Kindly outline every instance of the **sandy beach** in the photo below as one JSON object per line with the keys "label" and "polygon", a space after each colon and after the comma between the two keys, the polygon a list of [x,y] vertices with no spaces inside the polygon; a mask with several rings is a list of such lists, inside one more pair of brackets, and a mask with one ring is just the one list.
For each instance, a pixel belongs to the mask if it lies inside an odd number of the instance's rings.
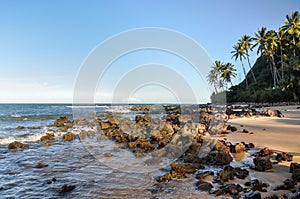
{"label": "sandy beach", "polygon": [[[278,109],[284,114],[284,118],[272,117],[261,117],[261,116],[249,118],[239,118],[231,120],[230,119],[228,123],[238,128],[238,131],[234,133],[228,135],[228,139],[232,141],[243,141],[247,143],[251,142],[255,144],[257,148],[261,148],[268,147],[276,151],[284,152],[288,152],[294,156],[294,161],[300,162],[300,109],[297,109],[297,106],[287,106],[283,107],[271,107],[267,109]],[[254,134],[242,133],[243,128]]]}
{"label": "sandy beach", "polygon": [[[257,116],[249,118],[240,118],[229,120],[227,123],[236,127],[237,127],[238,131],[227,135],[227,139],[231,141],[241,142],[242,141],[248,143],[253,142],[258,150],[268,146],[271,149],[275,152],[287,152],[294,155],[293,162],[300,162],[300,109],[297,109],[297,106],[284,106],[282,107],[275,107],[263,108],[266,109],[278,109],[284,114],[284,118],[272,117],[267,117]],[[282,183],[284,179],[290,178],[291,174],[289,172],[290,161],[289,163],[284,161],[276,165],[274,165],[273,169],[267,172],[261,172],[253,171],[251,175],[252,177],[263,180],[268,183],[272,186],[275,186]],[[249,133],[243,133],[243,129],[249,130]],[[267,193],[270,194],[271,192]]]}

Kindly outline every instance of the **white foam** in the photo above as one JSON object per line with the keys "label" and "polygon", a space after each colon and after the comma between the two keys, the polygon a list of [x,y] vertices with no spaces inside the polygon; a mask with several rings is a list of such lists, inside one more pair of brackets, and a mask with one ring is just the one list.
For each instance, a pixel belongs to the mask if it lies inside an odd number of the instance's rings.
{"label": "white foam", "polygon": [[16,118],[20,118],[22,116],[18,114],[13,114],[9,116],[12,116],[10,117]]}

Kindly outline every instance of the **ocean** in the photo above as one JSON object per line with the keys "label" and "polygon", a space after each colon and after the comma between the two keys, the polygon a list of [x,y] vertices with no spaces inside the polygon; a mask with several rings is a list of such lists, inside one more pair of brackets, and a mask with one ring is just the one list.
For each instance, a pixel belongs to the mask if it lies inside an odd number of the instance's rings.
{"label": "ocean", "polygon": [[[58,128],[53,126],[55,120],[62,116],[66,117],[71,120],[81,117],[83,113],[90,115],[90,119],[104,117],[108,114],[117,114],[132,120],[138,113],[142,115],[143,111],[130,111],[131,106],[102,104],[94,106],[74,106],[70,104],[0,104],[0,198],[156,198],[187,198],[194,195],[200,196],[193,186],[194,179],[174,180],[158,188],[154,176],[159,175],[168,164],[162,163],[154,168],[146,166],[143,158],[137,158],[129,151],[116,147],[115,142],[97,137],[97,127],[90,125],[73,127],[67,130],[75,133],[76,137],[72,142],[65,142],[61,135],[66,132],[60,132]],[[8,144],[14,141],[30,144],[28,148],[14,150],[8,149]],[[48,133],[55,133],[55,141],[46,146],[39,138]],[[77,135],[83,131],[96,133],[96,136],[82,140]],[[152,112],[151,117],[163,118],[166,114],[159,108]],[[200,193],[201,197],[208,197],[204,193]],[[69,185],[73,190],[66,189]]]}

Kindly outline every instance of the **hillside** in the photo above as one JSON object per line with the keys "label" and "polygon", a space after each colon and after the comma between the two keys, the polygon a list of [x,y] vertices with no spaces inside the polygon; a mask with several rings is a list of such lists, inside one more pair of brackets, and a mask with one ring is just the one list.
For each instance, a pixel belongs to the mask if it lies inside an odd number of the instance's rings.
{"label": "hillside", "polygon": [[[239,84],[231,87],[227,93],[227,102],[260,102],[280,102],[297,101],[294,96],[295,94],[299,101],[299,94],[300,88],[299,84],[294,86],[298,87],[291,90],[283,89],[285,85],[278,85],[278,87],[274,89],[273,86],[273,81],[272,76],[270,70],[270,66],[265,56],[260,56],[256,61],[252,68],[254,74],[256,78],[257,82],[255,83],[250,71],[247,74],[247,78],[249,86],[247,90],[246,86],[245,79]],[[290,71],[286,70],[285,75],[286,79],[290,79],[288,78],[296,75],[296,79],[299,79],[299,73],[295,75],[295,71]]]}

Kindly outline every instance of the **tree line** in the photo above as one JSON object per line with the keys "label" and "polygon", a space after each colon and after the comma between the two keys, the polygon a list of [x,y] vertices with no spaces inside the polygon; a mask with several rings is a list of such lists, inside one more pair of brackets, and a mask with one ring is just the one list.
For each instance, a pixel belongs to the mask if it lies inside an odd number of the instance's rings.
{"label": "tree line", "polygon": [[[255,84],[263,84],[257,80],[257,74],[254,73],[249,58],[249,53],[254,50],[256,50],[259,57],[263,57],[264,62],[261,67],[268,67],[269,74],[272,80],[272,84],[267,86],[272,88],[263,88],[265,89],[274,90],[289,93],[293,96],[293,100],[299,100],[300,80],[300,16],[298,10],[289,14],[287,14],[282,26],[277,29],[279,30],[269,30],[265,27],[261,27],[258,31],[254,33],[254,36],[244,35],[241,37],[233,47],[232,54],[232,58],[235,62],[239,61],[242,67],[245,78],[243,82],[246,90],[251,86],[256,88],[260,88]],[[212,66],[207,76],[208,82],[214,86],[214,94],[217,94],[221,92],[229,92],[237,86],[232,86],[232,80],[236,75],[236,70],[232,63],[223,63],[222,61],[216,60]],[[244,62],[247,62],[250,75],[247,75]],[[230,82],[231,88],[227,89]]]}

